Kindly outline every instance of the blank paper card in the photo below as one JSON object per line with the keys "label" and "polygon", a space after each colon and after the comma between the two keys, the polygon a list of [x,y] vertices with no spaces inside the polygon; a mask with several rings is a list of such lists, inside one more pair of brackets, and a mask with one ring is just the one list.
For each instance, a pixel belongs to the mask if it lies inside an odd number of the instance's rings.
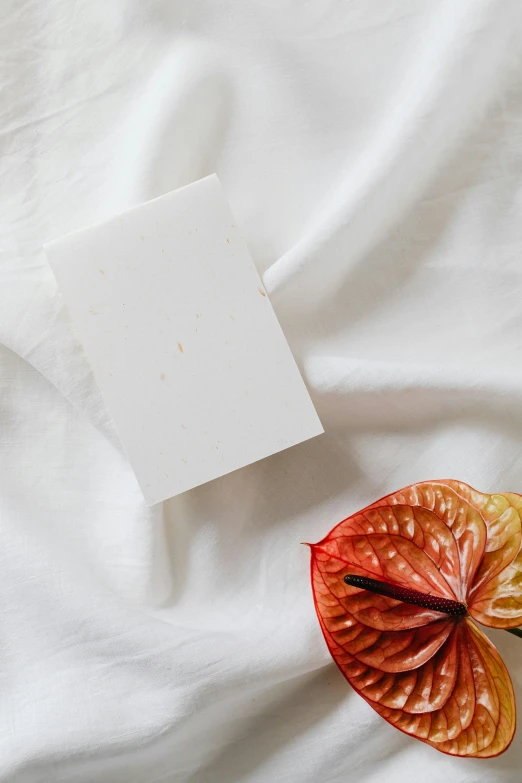
{"label": "blank paper card", "polygon": [[74,326],[148,504],[155,503],[322,433],[323,429],[245,243],[237,227],[219,181],[214,175],[141,205],[113,219],[47,244],[45,249]]}

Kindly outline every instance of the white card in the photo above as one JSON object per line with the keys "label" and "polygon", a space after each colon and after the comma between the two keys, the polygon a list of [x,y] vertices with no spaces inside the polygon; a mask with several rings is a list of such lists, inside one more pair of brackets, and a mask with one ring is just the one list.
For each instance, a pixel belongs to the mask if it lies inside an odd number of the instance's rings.
{"label": "white card", "polygon": [[216,175],[212,176],[134,208],[118,217],[50,243],[44,247],[77,332],[147,502],[151,505],[324,432],[308,393],[244,241],[236,225]]}

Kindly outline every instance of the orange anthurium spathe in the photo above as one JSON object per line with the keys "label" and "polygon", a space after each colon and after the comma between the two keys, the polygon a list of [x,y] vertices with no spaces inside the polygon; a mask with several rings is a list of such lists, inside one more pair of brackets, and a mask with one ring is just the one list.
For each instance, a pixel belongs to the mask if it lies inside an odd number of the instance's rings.
{"label": "orange anthurium spathe", "polygon": [[497,650],[473,620],[494,628],[512,629],[522,623],[522,496],[513,493],[485,495],[458,481],[446,480],[415,484],[386,497],[341,522],[320,542],[311,546],[312,585],[318,618],[329,650],[344,676],[365,700],[392,725],[443,752],[458,756],[493,757],[507,749],[515,732],[515,700],[510,676]]}

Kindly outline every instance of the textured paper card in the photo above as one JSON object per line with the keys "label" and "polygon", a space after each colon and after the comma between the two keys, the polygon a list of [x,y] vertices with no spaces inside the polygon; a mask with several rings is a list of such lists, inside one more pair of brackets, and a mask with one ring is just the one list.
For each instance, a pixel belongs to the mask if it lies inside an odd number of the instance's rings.
{"label": "textured paper card", "polygon": [[116,218],[48,244],[45,249],[74,324],[146,500],[153,504],[322,433],[323,429],[246,246],[240,234],[218,180],[214,175],[137,207]]}

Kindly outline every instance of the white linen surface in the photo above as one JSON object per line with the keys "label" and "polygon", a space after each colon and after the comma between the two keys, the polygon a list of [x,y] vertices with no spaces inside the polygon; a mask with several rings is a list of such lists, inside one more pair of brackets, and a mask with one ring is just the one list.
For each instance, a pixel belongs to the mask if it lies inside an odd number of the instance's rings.
{"label": "white linen surface", "polygon": [[[1,0],[0,53],[1,62],[0,471],[0,780],[27,783],[84,782],[295,783],[399,781],[520,782],[522,731],[506,754],[492,761],[452,759],[400,733],[381,720],[345,682],[329,658],[312,608],[307,551],[299,542],[319,539],[339,520],[387,492],[422,478],[456,477],[486,491],[522,491],[522,220],[522,7],[519,0],[150,0]],[[223,183],[326,429],[326,434],[149,510],[142,498],[64,310],[41,248],[44,242],[215,171]],[[522,706],[522,641],[502,632],[491,633],[507,663]]]}

